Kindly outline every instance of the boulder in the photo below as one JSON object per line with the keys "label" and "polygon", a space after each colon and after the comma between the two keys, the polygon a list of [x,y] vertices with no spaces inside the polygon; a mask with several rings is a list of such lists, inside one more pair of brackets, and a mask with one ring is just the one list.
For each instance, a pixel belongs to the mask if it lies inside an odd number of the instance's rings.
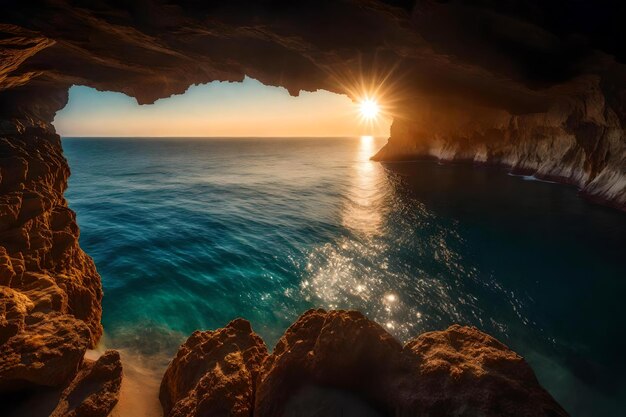
{"label": "boulder", "polygon": [[403,346],[381,326],[355,311],[326,311],[319,309],[307,311],[281,337],[272,354],[268,356],[262,341],[251,329],[247,321],[239,319],[216,331],[196,332],[182,345],[166,372],[162,382],[160,397],[166,417],[235,416],[273,417],[394,416],[446,417],[450,416],[485,417],[508,416],[531,417],[559,417],[568,415],[539,383],[532,370],[522,357],[497,340],[473,327],[454,325],[444,331],[424,333]]}
{"label": "boulder", "polygon": [[264,362],[258,382],[254,415],[260,417],[280,416],[284,414],[286,404],[303,389],[307,390],[311,387],[325,387],[337,389],[358,395],[373,407],[389,412],[393,411],[393,401],[388,401],[393,395],[393,375],[402,364],[402,345],[380,326],[356,311],[326,311],[319,309],[305,312],[285,333],[278,342],[272,355]]}
{"label": "boulder", "polygon": [[403,381],[398,400],[401,415],[417,415],[426,417],[447,416],[480,416],[484,417],[517,416],[533,417],[538,416],[567,416],[566,412],[540,385],[532,369],[522,357],[494,338],[473,327],[454,325],[445,330],[425,333],[408,342],[404,350],[410,361],[413,378]]}
{"label": "boulder", "polygon": [[179,349],[177,354],[168,367],[162,381],[159,397],[166,417],[203,416],[220,417],[250,417],[253,407],[256,381],[262,361],[267,357],[267,350],[263,341],[252,329],[248,320],[236,319],[223,328],[214,331],[194,332]]}
{"label": "boulder", "polygon": [[5,331],[15,334],[1,346],[0,357],[0,391],[11,390],[36,386],[59,387],[65,385],[73,378],[83,361],[84,355],[89,345],[90,332],[85,323],[71,316],[57,313],[36,313],[26,316],[25,321],[21,330],[21,306],[17,303],[7,305],[14,305],[11,309],[13,318],[9,321],[17,324],[5,327]]}

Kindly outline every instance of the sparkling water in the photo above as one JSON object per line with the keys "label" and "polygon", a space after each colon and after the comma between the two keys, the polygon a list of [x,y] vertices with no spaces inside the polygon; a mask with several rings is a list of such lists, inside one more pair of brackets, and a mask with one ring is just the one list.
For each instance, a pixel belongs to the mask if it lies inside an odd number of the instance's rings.
{"label": "sparkling water", "polygon": [[368,160],[384,143],[384,139],[360,138],[89,139],[67,138],[62,141],[72,170],[67,197],[78,218],[81,246],[95,261],[104,285],[103,321],[106,345],[144,358],[173,356],[178,345],[195,329],[215,329],[238,317],[245,317],[271,348],[287,327],[304,311],[313,307],[358,309],[403,341],[427,331],[444,329],[452,323],[471,324],[495,336],[524,356],[533,366],[541,383],[575,416],[618,415],[626,406],[626,362],[623,358],[626,341],[622,324],[626,291],[626,214],[581,200],[574,188],[510,176],[498,169],[460,165],[442,165],[428,161],[384,165]]}

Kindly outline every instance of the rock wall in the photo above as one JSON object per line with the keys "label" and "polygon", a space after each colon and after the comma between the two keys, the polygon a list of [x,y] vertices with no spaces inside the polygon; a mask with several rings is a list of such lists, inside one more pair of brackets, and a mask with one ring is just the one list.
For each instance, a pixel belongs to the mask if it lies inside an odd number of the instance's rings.
{"label": "rock wall", "polygon": [[620,117],[620,106],[606,100],[607,94],[598,77],[580,78],[561,87],[569,90],[545,112],[517,115],[504,110],[485,108],[468,108],[461,103],[427,104],[413,119],[409,116],[394,121],[388,142],[372,159],[379,161],[394,161],[427,158],[433,158],[443,161],[457,161],[504,166],[515,174],[533,175],[539,178],[577,186],[585,196],[595,201],[626,211],[626,137]]}
{"label": "rock wall", "polygon": [[100,321],[102,292],[100,278],[90,257],[81,250],[78,243],[79,232],[74,213],[68,207],[63,195],[66,188],[69,169],[62,153],[60,138],[44,127],[34,124],[15,120],[12,132],[5,122],[0,133],[0,303],[0,387],[16,389],[28,385],[58,386],[70,381],[80,365],[86,349],[95,346],[102,333]]}
{"label": "rock wall", "polygon": [[[97,371],[102,363],[98,361],[95,369],[83,362],[86,349],[95,347],[102,334],[101,317],[102,288],[99,275],[91,258],[83,252],[78,243],[79,233],[75,215],[63,197],[70,171],[63,154],[60,139],[49,125],[34,118],[22,117],[2,121],[0,132],[0,393],[13,398],[4,402],[3,411],[10,415],[47,416],[52,410],[57,399],[50,400],[52,408],[48,409],[44,397],[38,398],[41,392],[50,389],[69,389],[84,390],[74,376],[80,371],[82,375]],[[117,400],[119,381],[116,389],[108,388],[111,392],[108,399],[96,394],[91,398],[79,399],[75,394],[55,415],[107,415]],[[63,103],[67,92],[62,92],[59,103]],[[120,374],[121,379],[121,365],[116,355]],[[19,412],[23,403],[27,411]],[[23,397],[24,403],[14,399]]]}

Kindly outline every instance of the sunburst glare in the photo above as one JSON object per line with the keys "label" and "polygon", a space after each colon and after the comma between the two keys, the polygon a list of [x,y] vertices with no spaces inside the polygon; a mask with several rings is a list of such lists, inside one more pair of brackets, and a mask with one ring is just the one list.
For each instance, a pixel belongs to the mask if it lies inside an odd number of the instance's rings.
{"label": "sunburst glare", "polygon": [[366,98],[360,102],[360,109],[361,115],[364,119],[369,120],[375,119],[378,115],[380,110],[378,103],[374,99]]}
{"label": "sunburst glare", "polygon": [[387,134],[391,121],[404,99],[404,94],[399,81],[404,79],[405,75],[401,69],[399,63],[395,65],[381,64],[376,59],[366,62],[358,62],[356,66],[329,71],[329,77],[333,85],[331,90],[342,91],[352,99],[354,104],[353,108],[355,117],[360,121],[360,135],[378,135],[381,131]]}

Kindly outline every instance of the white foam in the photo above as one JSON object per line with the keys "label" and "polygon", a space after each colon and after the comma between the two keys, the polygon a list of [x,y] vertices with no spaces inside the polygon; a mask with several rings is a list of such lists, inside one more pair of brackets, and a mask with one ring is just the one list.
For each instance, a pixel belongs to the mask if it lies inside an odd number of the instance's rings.
{"label": "white foam", "polygon": [[508,173],[509,176],[518,177],[526,181],[535,181],[539,182],[556,184],[558,182],[546,180],[544,179],[538,178],[534,175],[521,175],[512,173]]}

